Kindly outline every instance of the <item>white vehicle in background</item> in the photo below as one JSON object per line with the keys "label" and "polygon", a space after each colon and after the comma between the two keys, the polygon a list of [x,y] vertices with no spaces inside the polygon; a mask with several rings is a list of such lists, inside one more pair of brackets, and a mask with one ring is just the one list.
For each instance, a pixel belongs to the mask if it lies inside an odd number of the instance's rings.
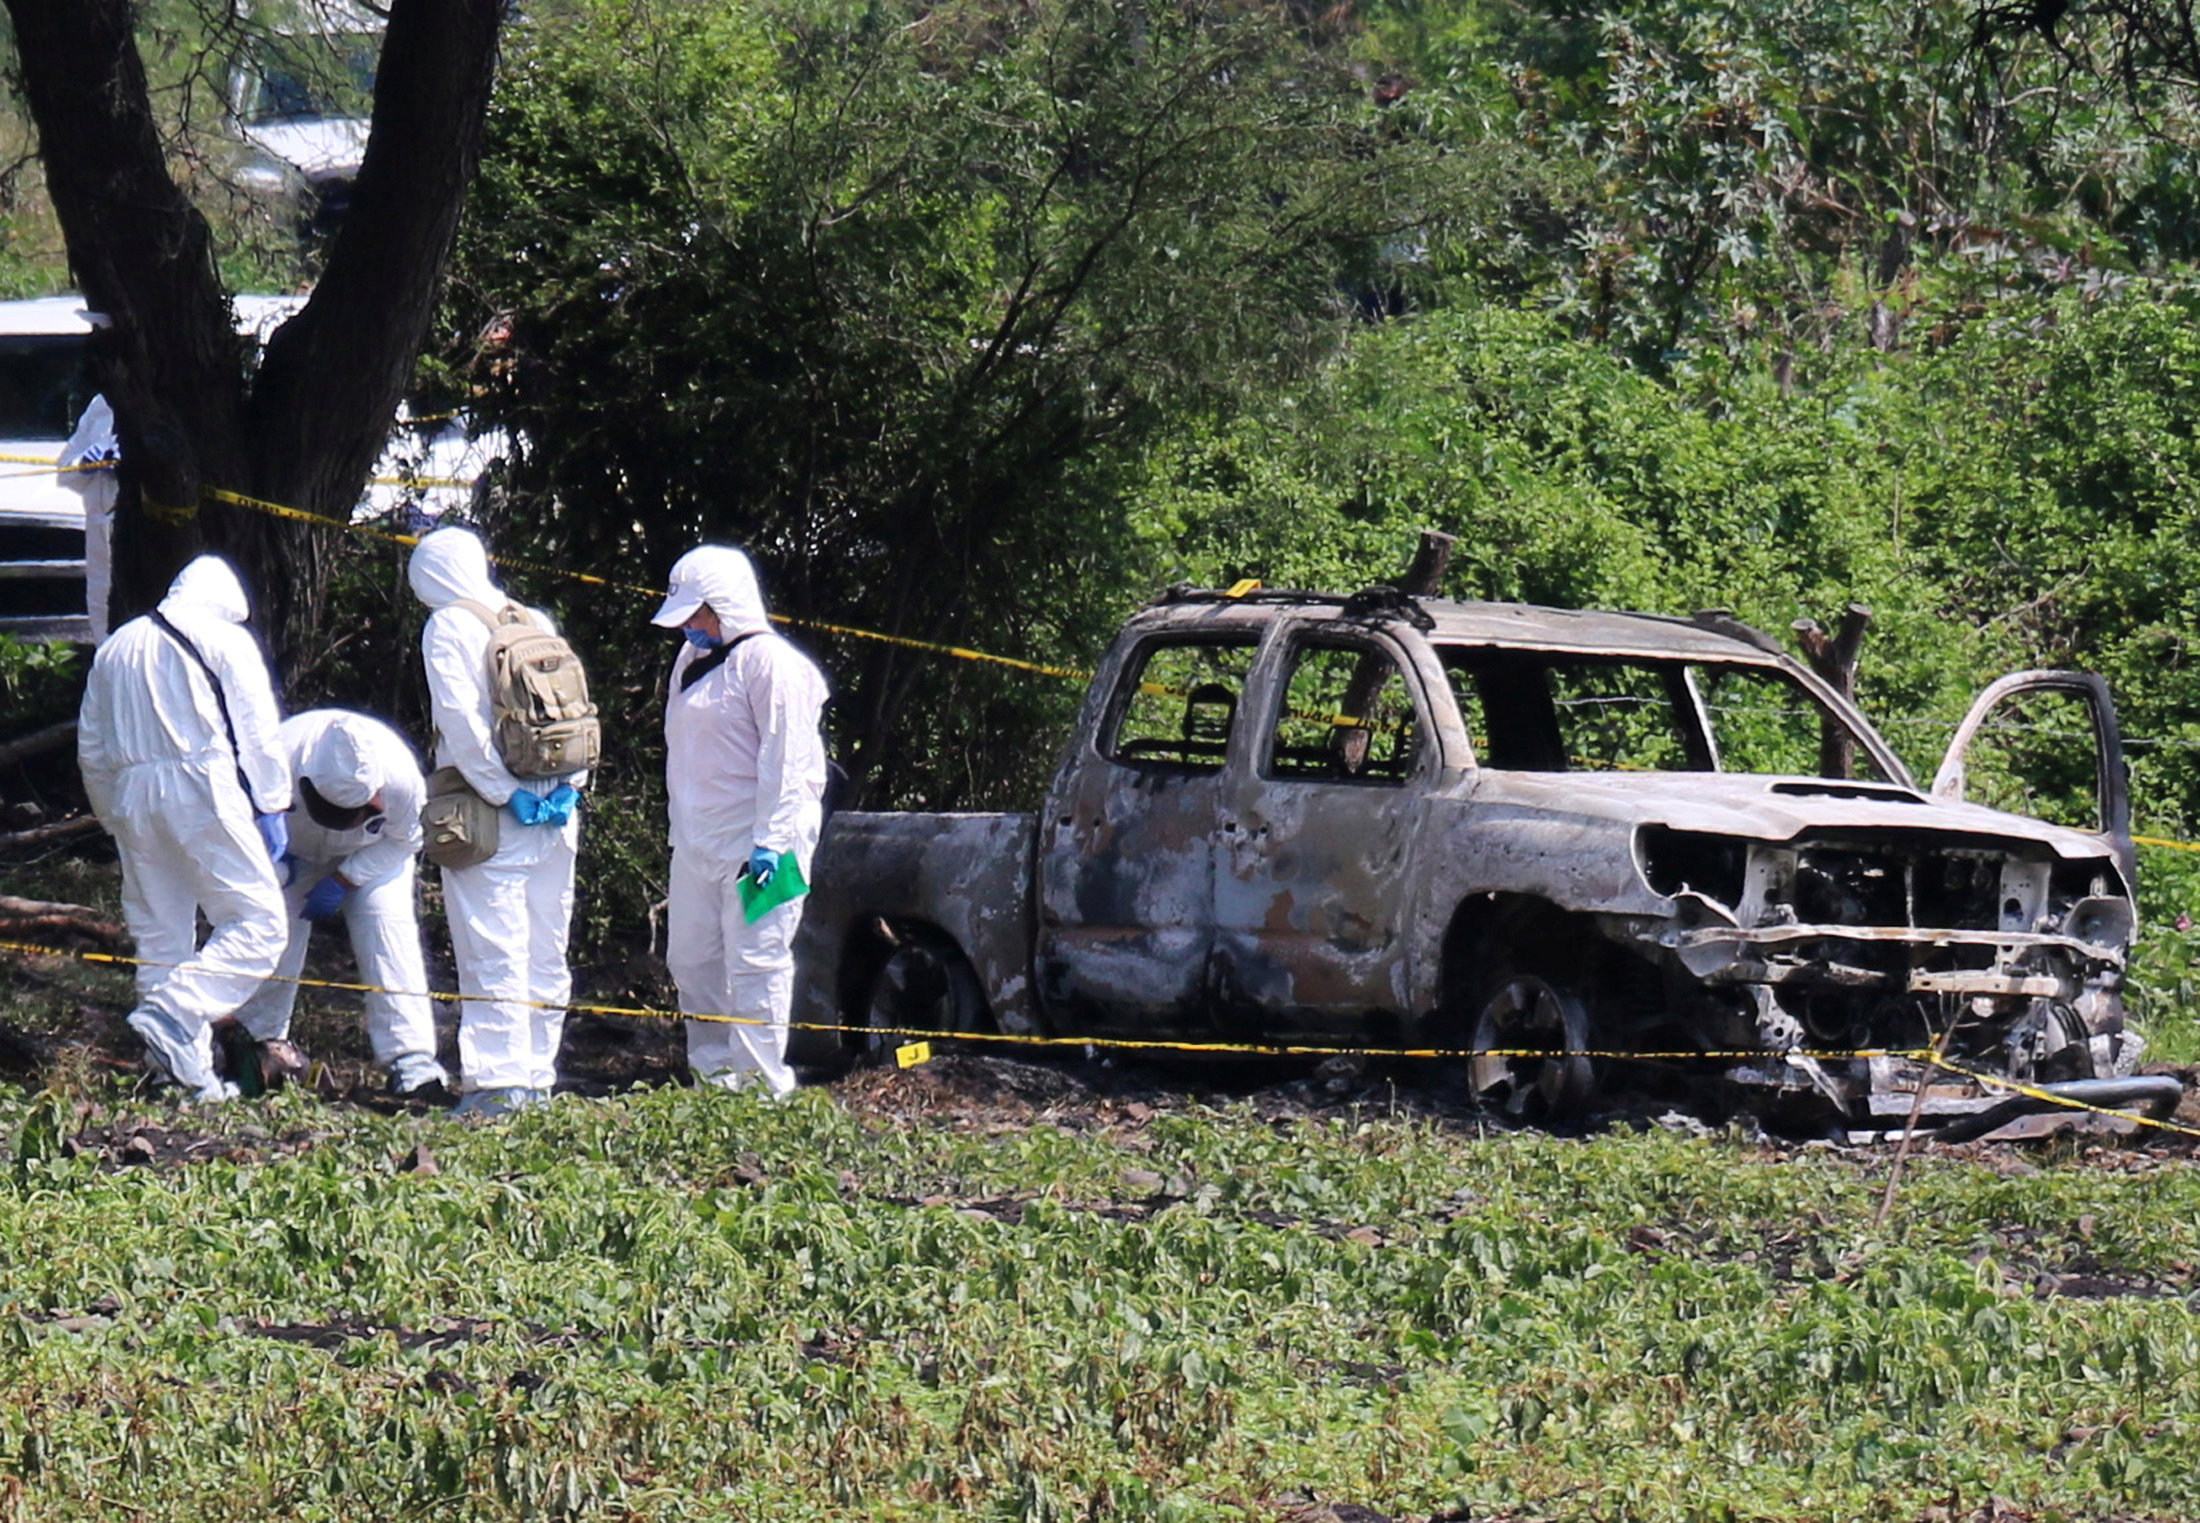
{"label": "white vehicle in background", "polygon": [[[0,635],[95,644],[106,635],[108,544],[118,449],[107,404],[95,391],[90,339],[106,320],[75,294],[0,303]],[[352,516],[353,523],[388,522],[406,530],[470,507],[485,475],[508,450],[502,433],[473,434],[463,413],[413,421],[401,408],[382,458]],[[234,300],[237,328],[262,342],[307,300],[303,295],[246,295]]]}
{"label": "white vehicle in background", "polygon": [[0,303],[0,632],[21,638],[96,640],[87,605],[88,582],[105,601],[105,562],[88,563],[85,492],[105,473],[89,470],[62,472],[56,468],[78,425],[96,400],[89,341],[102,320],[75,294]]}
{"label": "white vehicle in background", "polygon": [[247,157],[234,176],[243,189],[270,200],[294,199],[302,225],[312,234],[330,233],[345,214],[368,136],[373,90],[384,28],[383,17],[349,0],[296,0],[281,8],[264,2],[255,8],[255,20],[270,19],[244,47],[231,73],[228,104],[232,134],[247,148]]}

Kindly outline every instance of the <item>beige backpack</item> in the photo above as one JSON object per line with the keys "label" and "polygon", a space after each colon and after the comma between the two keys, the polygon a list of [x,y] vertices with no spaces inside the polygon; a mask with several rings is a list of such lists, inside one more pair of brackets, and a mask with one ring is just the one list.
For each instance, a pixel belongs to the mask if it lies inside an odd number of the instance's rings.
{"label": "beige backpack", "polygon": [[459,604],[484,621],[492,634],[487,657],[493,740],[505,767],[516,777],[531,779],[561,776],[597,766],[601,732],[596,707],[589,699],[586,674],[576,654],[562,637],[540,626],[528,611],[513,603],[498,610],[468,599]]}

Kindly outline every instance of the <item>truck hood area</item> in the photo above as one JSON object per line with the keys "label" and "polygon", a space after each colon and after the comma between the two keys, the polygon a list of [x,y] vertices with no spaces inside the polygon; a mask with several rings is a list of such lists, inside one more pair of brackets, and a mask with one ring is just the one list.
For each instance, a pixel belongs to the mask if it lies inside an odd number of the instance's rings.
{"label": "truck hood area", "polygon": [[2104,855],[2100,837],[1976,805],[1946,801],[1897,785],[1807,778],[1705,773],[1529,773],[1488,770],[1471,780],[1468,796],[1480,807],[1516,807],[1552,820],[1574,815],[1585,824],[1603,820],[1666,826],[1672,830],[1781,844],[1812,836],[1934,833],[1970,839],[1978,847],[2029,845],[2068,860],[2090,860]]}

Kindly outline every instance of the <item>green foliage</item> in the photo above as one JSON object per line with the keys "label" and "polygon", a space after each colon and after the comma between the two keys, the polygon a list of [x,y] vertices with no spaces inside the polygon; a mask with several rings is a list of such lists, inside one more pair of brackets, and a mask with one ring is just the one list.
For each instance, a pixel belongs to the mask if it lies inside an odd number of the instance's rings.
{"label": "green foliage", "polygon": [[[1339,342],[1349,283],[1382,279],[1383,240],[1458,200],[1470,168],[1383,133],[1364,87],[1264,10],[1207,13],[1101,0],[1062,0],[1015,13],[976,5],[900,15],[855,6],[575,5],[533,28],[516,52],[457,279],[467,328],[502,313],[511,338],[478,405],[530,440],[514,526],[545,559],[661,569],[699,538],[732,538],[756,552],[778,610],[893,635],[1080,661],[1148,582],[1121,519],[1121,481],[1155,431],[1270,386]],[[840,681],[846,752],[882,797],[976,802],[1028,773],[1021,742],[1070,700],[883,643],[809,634]]]}
{"label": "green foliage", "polygon": [[[1770,352],[1787,373],[1814,367],[1814,352],[1892,347],[1917,312],[1969,308],[2009,292],[2086,285],[2108,269],[2192,255],[2192,199],[2191,102],[2156,92],[2121,93],[2070,69],[2070,57],[2031,37],[1989,52],[1975,46],[1979,8],[1946,0],[1781,0],[1757,6],[1630,5],[1586,13],[1537,7],[1504,27],[1490,49],[1510,84],[1513,124],[1545,162],[1580,155],[1579,175],[1545,182],[1544,194],[1479,245],[1444,251],[1454,263],[1561,313],[1578,332],[1653,372],[1696,376]],[[1467,115],[1477,131],[1500,130],[1506,115],[1487,106]],[[1443,89],[1479,72],[1454,58]]]}
{"label": "green foliage", "polygon": [[1904,377],[1905,404],[1933,422],[1911,433],[1905,534],[1917,547],[1953,618],[1998,635],[1998,643],[2030,664],[2083,666],[2104,673],[2117,693],[2126,728],[2142,742],[2133,752],[2133,786],[2143,811],[2167,828],[2200,817],[2200,770],[2195,764],[2194,683],[2188,649],[2195,622],[2192,474],[2200,459],[2200,352],[2190,326],[2200,305],[2188,281],[2136,284],[2117,299],[2087,303],[2068,298],[2041,307],[2030,322],[1982,325],[1945,357]]}
{"label": "green foliage", "polygon": [[[244,189],[238,175],[254,154],[235,134],[230,102],[232,67],[253,48],[282,45],[314,0],[147,0],[133,9],[139,54],[144,66],[153,118],[178,182],[207,218],[223,280],[232,291],[283,291],[309,283],[318,273],[318,252],[300,245],[298,218],[302,208],[292,199],[267,199]],[[0,298],[58,294],[73,284],[61,231],[46,193],[36,137],[24,99],[12,29],[0,25]]]}
{"label": "green foliage", "polygon": [[[1803,614],[1829,616],[1852,599],[1876,610],[1864,676],[1868,706],[1882,712],[1940,711],[1946,735],[1967,699],[1982,657],[1935,612],[1935,590],[1889,530],[1889,509],[1903,489],[1878,435],[1907,424],[1862,374],[1854,391],[1783,398],[1772,387],[1731,386],[1710,410],[1570,342],[1550,321],[1517,313],[1457,310],[1371,331],[1313,388],[1258,416],[1155,456],[1140,523],[1178,559],[1179,575],[1223,583],[1248,574],[1278,584],[1349,588],[1394,575],[1419,526],[1458,535],[1449,590],[1453,595],[1684,613],[1718,605],[1775,632]],[[1912,764],[1929,775],[1935,757],[1912,753]]]}
{"label": "green foliage", "polygon": [[72,716],[81,697],[84,661],[77,647],[57,642],[25,641],[0,633],[0,696],[4,696],[12,728],[26,729]]}
{"label": "green foliage", "polygon": [[[2044,1151],[2018,1174],[1945,1158],[1912,1159],[1887,1232],[1873,1232],[1882,1163],[1817,1151],[1776,1159],[1739,1140],[1490,1138],[1378,1114],[1277,1126],[1242,1110],[1169,1112],[1138,1131],[976,1133],[855,1116],[817,1090],[784,1104],[672,1089],[611,1102],[564,1101],[496,1128],[328,1111],[294,1094],[214,1122],[237,1133],[231,1159],[185,1168],[109,1170],[54,1143],[77,1115],[46,1100],[0,1100],[17,1167],[0,1198],[9,1355],[0,1368],[0,1470],[26,1514],[353,1517],[431,1510],[462,1517],[1227,1517],[1307,1493],[1394,1514],[1920,1517],[1956,1492],[2039,1513],[2188,1515],[2199,1502],[2187,1454],[2200,1417],[2200,1331],[2188,1302],[2200,1233],[2190,1170],[2118,1171]],[[310,1151],[261,1160],[253,1141],[309,1125],[324,1136]],[[2069,1273],[2133,1293],[2039,1294]],[[436,1172],[392,1167],[425,1145]]]}

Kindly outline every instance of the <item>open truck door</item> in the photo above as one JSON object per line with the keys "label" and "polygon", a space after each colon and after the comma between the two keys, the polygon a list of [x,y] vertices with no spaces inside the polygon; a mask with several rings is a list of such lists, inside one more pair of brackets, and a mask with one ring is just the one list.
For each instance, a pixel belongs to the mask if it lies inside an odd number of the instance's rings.
{"label": "open truck door", "polygon": [[2110,849],[2129,886],[2136,883],[2135,851],[2131,835],[2128,779],[2119,723],[2106,681],[2091,673],[2037,670],[2005,675],[1982,691],[1953,737],[1931,787],[1934,797],[1957,802],[1973,802],[2076,829],[2099,839]]}

